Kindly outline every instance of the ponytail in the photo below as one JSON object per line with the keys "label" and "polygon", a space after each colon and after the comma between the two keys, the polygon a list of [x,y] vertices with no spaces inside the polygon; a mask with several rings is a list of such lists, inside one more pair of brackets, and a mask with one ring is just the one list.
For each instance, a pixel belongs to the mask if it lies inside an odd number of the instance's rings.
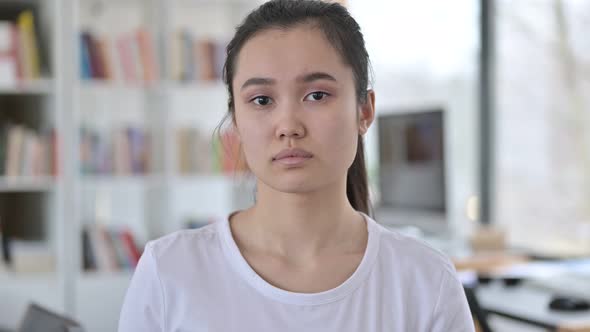
{"label": "ponytail", "polygon": [[349,170],[348,168],[346,190],[348,199],[353,208],[370,216],[369,193],[367,174],[364,155],[364,141],[362,135],[359,135],[356,156]]}

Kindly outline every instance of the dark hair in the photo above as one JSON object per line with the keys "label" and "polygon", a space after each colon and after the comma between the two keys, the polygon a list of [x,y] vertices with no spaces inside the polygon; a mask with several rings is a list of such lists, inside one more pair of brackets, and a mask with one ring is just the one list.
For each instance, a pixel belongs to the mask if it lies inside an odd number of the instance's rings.
{"label": "dark hair", "polygon": [[[223,79],[229,92],[228,111],[218,128],[230,117],[235,124],[235,109],[232,83],[235,73],[237,57],[244,44],[258,33],[272,29],[288,29],[301,24],[312,24],[318,27],[324,34],[333,47],[339,52],[345,63],[351,67],[354,75],[357,103],[365,103],[367,99],[367,92],[369,81],[369,58],[365,46],[364,39],[357,22],[351,17],[346,8],[336,3],[329,3],[316,0],[272,0],[262,5],[248,15],[245,19],[236,29],[235,35],[227,47],[227,56],[223,71]],[[353,208],[370,215],[369,194],[364,154],[364,146],[363,137],[359,134],[356,156],[347,174],[347,196]]]}

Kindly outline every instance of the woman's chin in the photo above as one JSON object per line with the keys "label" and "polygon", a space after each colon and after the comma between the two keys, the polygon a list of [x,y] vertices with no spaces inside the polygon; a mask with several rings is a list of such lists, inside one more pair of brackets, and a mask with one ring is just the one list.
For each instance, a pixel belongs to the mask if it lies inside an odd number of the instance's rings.
{"label": "woman's chin", "polygon": [[318,190],[318,181],[312,181],[314,179],[298,177],[282,176],[273,181],[267,182],[267,186],[278,192],[296,194],[302,194]]}

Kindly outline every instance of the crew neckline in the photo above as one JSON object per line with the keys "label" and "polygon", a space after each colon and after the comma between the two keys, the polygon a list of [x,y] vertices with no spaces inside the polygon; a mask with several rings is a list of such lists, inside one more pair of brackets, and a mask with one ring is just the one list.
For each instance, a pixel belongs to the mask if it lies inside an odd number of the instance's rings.
{"label": "crew neckline", "polygon": [[358,211],[363,217],[367,227],[368,234],[367,245],[363,256],[360,263],[351,276],[338,286],[322,292],[308,293],[293,292],[274,286],[262,278],[249,264],[242,254],[237,245],[232,234],[229,222],[230,214],[218,223],[221,244],[225,256],[236,273],[253,287],[264,295],[277,301],[289,304],[302,305],[315,305],[324,304],[340,300],[348,295],[358,288],[367,278],[370,273],[378,254],[380,236],[379,229],[376,222],[363,212]]}

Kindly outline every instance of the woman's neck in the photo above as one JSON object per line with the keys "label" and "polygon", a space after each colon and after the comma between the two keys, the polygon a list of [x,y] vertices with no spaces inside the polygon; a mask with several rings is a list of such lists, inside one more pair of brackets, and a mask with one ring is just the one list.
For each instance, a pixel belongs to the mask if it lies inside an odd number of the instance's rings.
{"label": "woman's neck", "polygon": [[319,256],[362,251],[366,243],[366,226],[361,215],[352,208],[346,195],[345,181],[319,191],[303,193],[287,193],[279,192],[265,185],[259,181],[258,185],[256,205],[244,212],[242,229],[247,228],[249,247],[255,250],[296,261],[304,262]]}

